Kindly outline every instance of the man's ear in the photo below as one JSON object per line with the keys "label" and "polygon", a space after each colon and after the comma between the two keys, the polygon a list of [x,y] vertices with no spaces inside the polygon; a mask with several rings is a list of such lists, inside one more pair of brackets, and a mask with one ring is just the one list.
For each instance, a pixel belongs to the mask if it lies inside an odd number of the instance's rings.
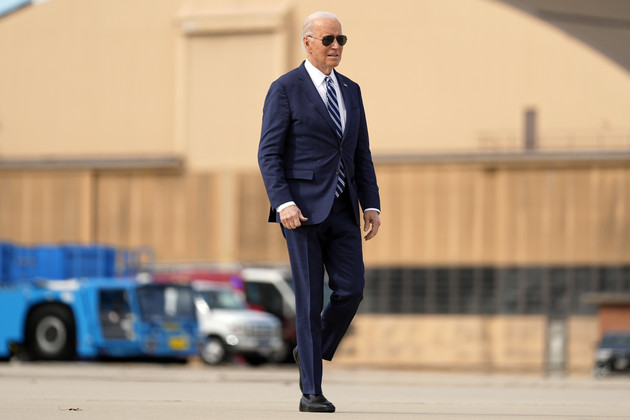
{"label": "man's ear", "polygon": [[310,40],[308,36],[304,36],[306,37],[303,37],[303,45],[305,50],[308,51],[310,48]]}

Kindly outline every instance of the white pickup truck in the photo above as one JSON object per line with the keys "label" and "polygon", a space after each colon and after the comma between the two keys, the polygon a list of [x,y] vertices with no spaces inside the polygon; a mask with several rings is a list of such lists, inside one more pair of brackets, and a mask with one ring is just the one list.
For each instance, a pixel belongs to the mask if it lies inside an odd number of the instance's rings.
{"label": "white pickup truck", "polygon": [[286,352],[281,323],[275,316],[265,312],[249,309],[243,296],[228,285],[204,281],[192,282],[195,295],[195,301],[200,332],[205,338],[200,354],[203,361],[208,364],[215,365],[225,362],[235,355],[240,355],[250,364],[257,365],[272,361],[276,361],[283,356]]}

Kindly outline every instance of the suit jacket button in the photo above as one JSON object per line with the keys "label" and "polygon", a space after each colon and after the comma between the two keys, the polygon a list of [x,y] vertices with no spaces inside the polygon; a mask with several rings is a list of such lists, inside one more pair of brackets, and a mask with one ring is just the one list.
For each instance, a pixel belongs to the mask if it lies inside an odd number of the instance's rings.
{"label": "suit jacket button", "polygon": [[339,170],[336,170],[335,173],[337,176],[339,174]]}

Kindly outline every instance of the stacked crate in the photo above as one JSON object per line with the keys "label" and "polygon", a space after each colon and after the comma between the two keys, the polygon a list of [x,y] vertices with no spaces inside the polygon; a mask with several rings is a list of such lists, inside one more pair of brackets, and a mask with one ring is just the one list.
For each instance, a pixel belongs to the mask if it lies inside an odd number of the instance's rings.
{"label": "stacked crate", "polygon": [[64,245],[48,244],[29,246],[21,246],[0,241],[0,282],[7,283],[45,279],[54,280],[89,277],[114,277],[124,274],[130,274],[129,270],[125,263],[127,259],[127,251],[119,251],[112,247],[99,245],[63,244]]}

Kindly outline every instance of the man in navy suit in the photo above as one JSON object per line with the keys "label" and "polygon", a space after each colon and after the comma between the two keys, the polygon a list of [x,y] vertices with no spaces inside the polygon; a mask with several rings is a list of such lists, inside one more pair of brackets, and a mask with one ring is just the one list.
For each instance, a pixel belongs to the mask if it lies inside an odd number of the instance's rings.
{"label": "man in navy suit", "polygon": [[[331,360],[363,297],[364,277],[359,208],[363,209],[365,240],[373,239],[381,225],[379,191],[371,155],[365,114],[359,85],[332,69],[339,65],[347,37],[343,34],[341,24],[335,15],[327,12],[316,12],[307,18],[303,27],[303,46],[307,54],[306,59],[301,65],[273,82],[265,99],[258,157],[259,165],[271,206],[269,222],[279,222],[288,247],[296,298],[297,346],[293,353],[300,370],[299,384],[302,394],[299,411],[334,412],[335,408],[322,394],[322,360]],[[328,274],[332,294],[329,305],[323,310],[324,269]]]}

